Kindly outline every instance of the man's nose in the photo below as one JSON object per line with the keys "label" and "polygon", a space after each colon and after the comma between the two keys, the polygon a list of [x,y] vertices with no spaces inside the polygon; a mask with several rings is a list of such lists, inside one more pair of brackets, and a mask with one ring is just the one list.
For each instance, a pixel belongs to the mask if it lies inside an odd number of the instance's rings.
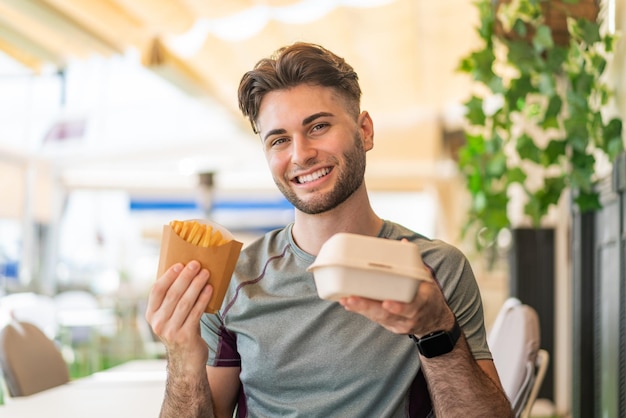
{"label": "man's nose", "polygon": [[292,156],[292,163],[299,165],[306,165],[306,163],[312,159],[314,159],[317,154],[317,149],[316,151],[315,144],[311,140],[301,135],[296,135],[293,137]]}

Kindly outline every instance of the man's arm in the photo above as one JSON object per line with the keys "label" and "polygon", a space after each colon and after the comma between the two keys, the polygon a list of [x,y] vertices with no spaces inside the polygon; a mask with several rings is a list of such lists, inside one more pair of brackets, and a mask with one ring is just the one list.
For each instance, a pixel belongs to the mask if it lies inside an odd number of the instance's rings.
{"label": "man's arm", "polygon": [[474,417],[513,417],[511,406],[502,389],[493,361],[489,360],[483,360],[475,361],[470,351],[464,336],[461,336],[452,352],[437,357],[429,358],[421,357],[422,369],[427,380],[436,417],[453,417],[462,416],[467,418]]}
{"label": "man's arm", "polygon": [[[212,287],[208,284],[209,272],[204,269],[200,270],[199,262],[193,261],[184,266],[180,264],[174,265],[155,282],[149,296],[146,317],[153,330],[163,342],[167,350],[167,374],[166,389],[160,417],[165,418],[185,417],[194,418],[211,418],[232,415],[239,382],[237,368],[215,371],[205,366],[208,358],[208,348],[200,333],[200,319],[211,297]],[[213,403],[212,392],[219,401]],[[223,413],[230,408],[230,415]]]}
{"label": "man's arm", "polygon": [[[475,360],[464,337],[463,333],[451,352],[430,359],[421,357],[421,361],[437,417],[454,417],[461,416],[465,418],[491,416],[504,418],[513,416],[510,404],[503,391],[496,371],[492,361],[480,361],[480,364]],[[413,334],[419,337],[440,330],[452,330],[455,318],[437,284],[433,282],[421,282],[415,300],[410,303],[391,301],[378,301],[356,297],[343,298],[340,302],[347,310],[359,313],[380,324],[387,329],[398,334]],[[416,356],[419,355],[416,346]]]}
{"label": "man's arm", "polygon": [[231,418],[238,400],[238,396],[241,383],[239,379],[240,367],[213,367],[207,366],[206,369],[209,382],[215,416],[221,418]]}
{"label": "man's arm", "polygon": [[175,359],[174,356],[168,355],[167,373],[167,377],[165,394],[160,414],[160,418],[188,417],[203,418],[212,418],[218,416],[214,414],[209,385],[206,372],[203,367],[192,369],[184,365],[184,358]]}

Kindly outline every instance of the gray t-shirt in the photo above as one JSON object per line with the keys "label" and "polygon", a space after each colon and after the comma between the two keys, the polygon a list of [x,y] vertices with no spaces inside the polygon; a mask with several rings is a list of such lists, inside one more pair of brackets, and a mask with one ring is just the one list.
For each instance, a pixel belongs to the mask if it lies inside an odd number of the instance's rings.
{"label": "gray t-shirt", "polygon": [[[204,314],[201,323],[202,334],[209,347],[208,365],[220,367],[241,367],[240,379],[242,384],[238,406],[238,416],[257,417],[410,417],[427,416],[431,408],[416,346],[406,335],[397,335],[358,314],[346,311],[336,302],[323,300],[318,297],[312,273],[305,270],[316,258],[298,247],[292,239],[291,224],[284,228],[270,232],[243,250],[221,309],[217,314]],[[395,223],[385,221],[378,237],[398,240],[405,238],[417,244],[421,251],[424,262],[431,268],[462,328],[475,359],[491,359],[486,340],[481,299],[474,276],[467,260],[459,250],[438,240],[430,240]]]}

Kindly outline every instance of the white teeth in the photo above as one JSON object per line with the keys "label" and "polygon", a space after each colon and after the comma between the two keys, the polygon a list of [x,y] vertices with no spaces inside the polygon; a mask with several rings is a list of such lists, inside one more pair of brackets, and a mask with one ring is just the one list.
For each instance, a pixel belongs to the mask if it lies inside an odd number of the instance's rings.
{"label": "white teeth", "polygon": [[310,182],[324,176],[330,172],[330,168],[323,168],[313,173],[306,175],[297,177],[297,181],[301,184]]}

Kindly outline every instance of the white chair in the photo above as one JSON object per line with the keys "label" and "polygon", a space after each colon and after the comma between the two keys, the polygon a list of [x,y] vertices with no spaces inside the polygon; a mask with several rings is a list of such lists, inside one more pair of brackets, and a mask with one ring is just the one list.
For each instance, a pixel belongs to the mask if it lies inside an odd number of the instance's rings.
{"label": "white chair", "polygon": [[488,336],[488,342],[493,356],[494,362],[505,392],[510,401],[516,417],[529,417],[533,405],[544,378],[549,359],[549,352],[540,348],[540,325],[538,316],[535,310],[531,307],[522,303],[514,297],[504,303]]}
{"label": "white chair", "polygon": [[502,323],[508,312],[512,308],[521,304],[521,302],[518,298],[512,297],[508,297],[504,302],[500,309],[488,334],[487,338],[489,346],[491,347],[494,340],[498,334],[502,326]]}
{"label": "white chair", "polygon": [[537,354],[537,357],[535,367],[536,374],[530,392],[526,401],[526,404],[520,415],[521,418],[530,418],[531,416],[532,408],[537,398],[537,396],[546,373],[549,362],[549,353],[544,349],[540,349]]}

